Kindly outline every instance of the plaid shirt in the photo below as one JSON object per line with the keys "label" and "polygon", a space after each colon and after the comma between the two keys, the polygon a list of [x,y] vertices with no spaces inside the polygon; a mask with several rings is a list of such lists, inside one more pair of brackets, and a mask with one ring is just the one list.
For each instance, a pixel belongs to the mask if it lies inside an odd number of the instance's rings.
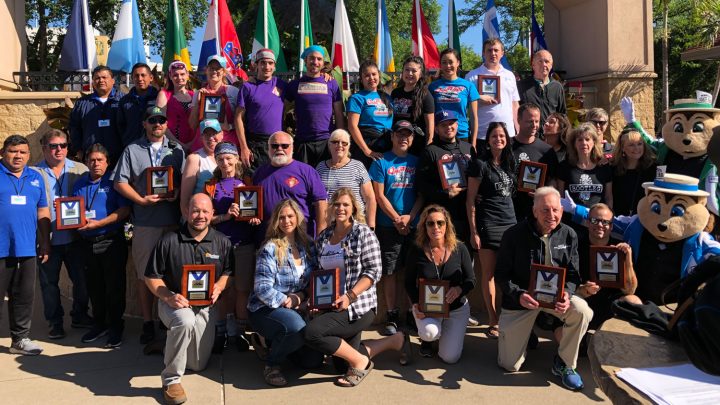
{"label": "plaid shirt", "polygon": [[[346,291],[355,286],[362,276],[370,278],[374,283],[365,291],[358,295],[357,301],[351,304],[348,309],[350,321],[355,321],[369,311],[376,311],[377,303],[376,285],[380,280],[382,273],[382,266],[379,242],[373,231],[366,225],[355,222],[351,230],[341,243],[345,252],[345,262],[346,274],[345,287]],[[328,244],[334,230],[335,224],[333,223],[318,236],[317,243],[317,251],[321,252],[324,245]]]}
{"label": "plaid shirt", "polygon": [[294,262],[292,250],[289,246],[287,249],[285,263],[278,263],[276,255],[277,246],[271,241],[262,246],[257,255],[254,283],[254,289],[249,299],[248,310],[254,312],[263,307],[279,308],[290,293],[295,293],[302,290],[307,286],[310,273],[316,264],[315,248],[311,244],[308,252],[299,245],[299,255],[305,267],[302,276],[298,276],[297,267]]}

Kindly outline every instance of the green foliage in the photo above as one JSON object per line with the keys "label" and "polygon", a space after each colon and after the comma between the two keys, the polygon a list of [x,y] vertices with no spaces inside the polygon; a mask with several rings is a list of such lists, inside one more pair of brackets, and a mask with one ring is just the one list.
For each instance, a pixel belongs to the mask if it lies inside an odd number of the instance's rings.
{"label": "green foliage", "polygon": [[[524,59],[528,59],[527,41],[531,24],[531,0],[495,0],[495,4],[499,18],[501,39],[506,49],[506,54],[514,70],[518,70],[518,65],[529,66],[529,60],[523,61],[521,57],[524,49]],[[472,26],[481,25],[484,17],[487,0],[466,0],[467,7],[458,11],[458,24],[461,32]],[[544,21],[544,1],[538,0],[535,4],[536,18],[542,28]]]}

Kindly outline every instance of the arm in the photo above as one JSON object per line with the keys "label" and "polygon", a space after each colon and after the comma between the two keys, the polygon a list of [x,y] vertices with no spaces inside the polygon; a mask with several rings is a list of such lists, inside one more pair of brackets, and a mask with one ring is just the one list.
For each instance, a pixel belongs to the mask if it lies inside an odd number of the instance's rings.
{"label": "arm", "polygon": [[360,114],[353,112],[348,112],[348,131],[351,134],[352,140],[365,155],[369,157],[373,156],[373,151],[369,148],[364,140],[362,135],[359,129],[359,124]]}
{"label": "arm", "polygon": [[207,89],[203,88],[194,93],[191,105],[191,110],[188,119],[188,123],[191,129],[196,130],[199,126],[199,94],[207,91]]}
{"label": "arm", "polygon": [[116,181],[115,180],[114,185],[115,190],[121,195],[135,204],[143,206],[152,205],[162,200],[157,195],[148,195],[144,197],[140,196],[135,190],[134,188],[127,183]]}
{"label": "arm", "polygon": [[468,185],[466,201],[466,209],[468,222],[470,230],[470,240],[472,248],[477,250],[481,248],[481,241],[477,229],[476,220],[476,211],[475,200],[477,196],[480,183],[480,179],[476,177],[468,177]]}
{"label": "arm", "polygon": [[96,229],[104,227],[111,224],[125,220],[130,214],[131,210],[131,206],[124,206],[119,208],[115,211],[104,218],[100,220],[87,219],[86,225],[78,229],[80,231],[84,231]]}
{"label": "arm", "polygon": [[68,156],[74,156],[78,157],[78,160],[82,160],[82,140],[83,136],[82,125],[82,118],[79,109],[80,101],[78,100],[71,112],[69,123],[69,135],[70,139],[69,152]]}
{"label": "arm", "polygon": [[512,105],[513,115],[513,123],[515,127],[515,133],[517,134],[519,131],[519,123],[518,118],[519,102],[517,101],[513,101]]}
{"label": "arm", "polygon": [[471,101],[469,106],[470,108],[470,135],[468,140],[474,149],[476,147],[476,143],[478,132],[478,100],[475,101]]}
{"label": "arm", "polygon": [[[424,114],[424,118],[426,126],[427,133],[426,134],[426,145],[427,145],[431,144],[434,136],[434,114]],[[475,111],[477,115],[477,107],[476,109]],[[477,106],[477,102],[476,105]]]}
{"label": "arm", "polygon": [[633,295],[637,288],[638,283],[636,273],[635,273],[632,259],[633,257],[632,253],[632,249],[629,244],[625,243],[620,243],[616,245],[619,249],[625,253],[625,284],[621,291],[626,295]]}
{"label": "arm", "polygon": [[256,267],[254,279],[254,291],[259,300],[267,306],[271,308],[278,308],[287,300],[287,295],[279,291],[275,287],[276,275],[278,274],[279,268],[276,258],[276,251],[277,247],[273,244],[266,243],[259,252],[256,261]]}
{"label": "arm", "polygon": [[463,275],[463,281],[461,285],[462,295],[466,295],[475,287],[476,283],[476,279],[471,257],[469,252],[466,246],[462,245],[460,249],[461,258],[461,263]]}
{"label": "arm", "polygon": [[333,103],[333,112],[335,120],[336,126],[336,128],[340,129],[344,129],[345,127],[345,121],[343,113],[343,102],[341,101],[336,101],[334,102]]}
{"label": "arm", "polygon": [[190,307],[188,300],[183,296],[181,294],[170,291],[167,287],[162,279],[145,277],[145,283],[152,294],[172,308],[178,309]]}
{"label": "arm", "polygon": [[245,167],[250,167],[250,163],[254,160],[254,158],[247,144],[246,136],[245,132],[244,123],[245,109],[241,107],[237,107],[235,114],[234,122],[235,130],[238,140],[238,144],[240,155],[240,159],[242,163]]}
{"label": "arm", "polygon": [[362,184],[360,189],[361,195],[365,203],[366,211],[366,217],[367,223],[371,228],[375,228],[376,224],[376,217],[377,203],[374,192],[373,187],[369,181],[363,184]]}
{"label": "arm", "polygon": [[613,199],[612,186],[612,182],[609,182],[605,184],[604,193],[604,197],[606,205],[608,205],[612,210],[613,206]]}
{"label": "arm", "polygon": [[316,216],[315,221],[316,219],[316,236],[327,227],[327,210],[328,204],[326,200],[317,200],[314,204]]}
{"label": "arm", "polygon": [[48,207],[43,207],[37,209],[37,234],[39,247],[38,256],[43,264],[48,261],[50,251],[50,231],[51,227],[50,222],[50,212]]}
{"label": "arm", "polygon": [[400,216],[394,209],[389,201],[384,194],[384,184],[372,180],[372,186],[374,190],[374,194],[377,201],[377,205],[395,224]]}
{"label": "arm", "polygon": [[184,170],[182,174],[180,192],[180,207],[183,218],[188,219],[188,205],[197,181],[197,175],[200,169],[200,156],[194,153],[188,156]]}
{"label": "arm", "polygon": [[501,290],[504,295],[513,299],[518,306],[521,306],[520,299],[521,295],[528,293],[525,289],[511,281],[516,254],[513,248],[516,244],[513,238],[515,237],[514,232],[508,232],[506,231],[502,238],[499,251],[498,250],[495,272],[495,279]]}
{"label": "arm", "polygon": [[160,90],[156,99],[156,107],[161,108],[165,113],[167,110],[168,99],[164,91]]}

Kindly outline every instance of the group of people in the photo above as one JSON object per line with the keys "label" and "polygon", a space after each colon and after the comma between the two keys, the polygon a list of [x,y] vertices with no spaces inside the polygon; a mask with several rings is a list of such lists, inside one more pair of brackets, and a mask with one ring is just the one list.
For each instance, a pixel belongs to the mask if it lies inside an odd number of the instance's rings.
{"label": "group of people", "polygon": [[[584,388],[575,366],[586,331],[612,316],[609,303],[617,297],[630,296],[651,273],[635,272],[630,261],[626,286],[617,290],[602,289],[589,279],[589,245],[616,245],[632,259],[629,245],[610,239],[613,215],[632,215],[643,192],[642,184],[655,178],[654,155],[636,130],[623,131],[609,154],[602,149],[609,116],[601,109],[590,110],[587,122],[573,128],[566,117],[563,86],[551,78],[552,55],[545,50],[533,55],[533,76],[519,82],[500,63],[505,48],[494,38],[483,43],[484,65],[459,78],[460,54],[452,48],[442,51],[439,77],[431,83],[421,57],[405,59],[400,80],[390,95],[383,91],[378,68],[372,61],[361,64],[361,89],[344,104],[339,84],[323,71],[326,52],[319,46],[309,46],[302,55],[307,71],[288,84],[275,76],[275,56],[269,48],[255,52],[255,77],[238,87],[225,83],[225,58],[210,56],[205,72],[207,82],[198,90],[190,89],[188,67],[178,60],[167,67],[167,88],[156,90],[149,66],[139,63],[132,69],[133,88],[124,96],[116,89],[110,69],[100,66],[92,72],[93,93],[75,102],[68,133],[52,129],[41,137],[43,161],[29,168],[28,139],[15,134],[3,141],[0,183],[0,259],[0,293],[9,295],[12,353],[35,355],[43,350],[28,338],[37,265],[50,340],[66,337],[58,281],[63,263],[73,283],[72,327],[88,328],[81,341],[90,343],[106,336],[107,348],[122,344],[129,239],[143,323],[141,343],[157,339],[152,303],[157,300],[157,315],[167,332],[162,378],[165,401],[180,404],[187,398],[180,382],[186,369],[203,370],[214,347],[233,341],[241,351],[252,348],[265,361],[264,380],[274,387],[288,384],[282,368],[287,359],[302,367],[316,367],[331,355],[340,374],[337,385],[357,386],[373,368],[373,356],[388,350],[398,351],[401,364],[412,362],[411,330],[421,339],[419,354],[453,364],[461,358],[467,325],[473,321],[467,296],[480,280],[489,326],[485,335],[498,339],[498,365],[513,373],[521,367],[527,350],[538,344],[533,328],[540,313],[547,314],[560,347],[551,370],[569,390]],[[552,309],[542,307],[528,292],[531,263],[566,268],[565,293]],[[191,306],[181,291],[182,266],[192,264],[214,264],[216,278],[208,306]],[[341,269],[340,295],[328,311],[307,307],[313,270]],[[56,230],[55,199],[70,196],[83,196],[88,223],[76,230]],[[427,316],[420,306],[419,279],[448,281],[444,299],[448,306],[447,317]],[[261,220],[237,221],[241,211],[233,190],[247,184],[262,187]],[[525,160],[547,164],[547,182],[533,193],[518,192],[518,166]],[[167,195],[149,194],[148,168],[171,167],[173,190]],[[362,340],[362,331],[372,327],[379,305],[377,286],[382,286],[386,311],[381,340]],[[563,215],[562,194],[591,209],[588,220],[581,225]],[[501,97],[478,93],[477,78],[486,75],[499,76]],[[219,96],[216,118],[206,118],[206,96]],[[296,125],[292,135],[284,130],[284,115],[292,103]],[[402,327],[400,308],[408,310]],[[494,303],[501,294],[502,311]]]}

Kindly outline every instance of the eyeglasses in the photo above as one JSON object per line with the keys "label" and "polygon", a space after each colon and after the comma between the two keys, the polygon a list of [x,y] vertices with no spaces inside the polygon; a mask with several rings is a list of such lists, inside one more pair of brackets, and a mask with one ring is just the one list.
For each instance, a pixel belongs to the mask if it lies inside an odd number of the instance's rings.
{"label": "eyeglasses", "polygon": [[608,121],[593,120],[591,121],[594,125],[599,126],[603,126],[607,125]]}
{"label": "eyeglasses", "polygon": [[47,145],[49,149],[53,150],[56,149],[65,149],[68,147],[68,143],[51,143]]}
{"label": "eyeglasses", "polygon": [[153,125],[158,124],[165,124],[167,121],[168,120],[164,117],[152,117],[148,119],[147,120],[148,123]]}
{"label": "eyeglasses", "polygon": [[429,228],[432,228],[436,226],[441,228],[446,226],[446,221],[444,220],[438,220],[436,221],[426,221],[425,226]]}
{"label": "eyeglasses", "polygon": [[612,222],[612,220],[608,220],[595,217],[590,217],[589,219],[591,224],[596,225],[601,224],[602,226],[609,227]]}
{"label": "eyeglasses", "polygon": [[270,145],[272,149],[287,149],[292,145],[287,143],[280,144],[274,143]]}
{"label": "eyeglasses", "polygon": [[346,147],[350,144],[348,142],[336,140],[331,140],[330,143],[334,145],[338,145],[339,144],[345,147]]}

